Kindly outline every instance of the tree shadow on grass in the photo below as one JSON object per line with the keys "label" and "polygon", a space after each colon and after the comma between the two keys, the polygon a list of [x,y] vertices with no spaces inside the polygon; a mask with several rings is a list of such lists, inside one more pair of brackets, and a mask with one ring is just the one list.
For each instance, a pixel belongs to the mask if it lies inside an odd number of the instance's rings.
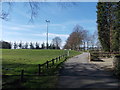
{"label": "tree shadow on grass", "polygon": [[[36,82],[33,87],[35,88],[36,87],[35,84],[38,86],[41,86],[41,88],[43,84],[43,88],[46,84],[46,87],[49,87],[49,84],[51,88],[52,84],[52,83],[50,85],[50,82],[48,83],[44,82],[46,81],[50,81],[49,79],[54,80],[50,78],[52,78],[52,75],[54,75],[55,67],[52,67],[54,66],[48,68],[47,70],[46,65],[45,66],[41,68],[41,72],[39,76],[39,69],[38,64],[24,64],[14,63],[12,64],[3,64],[2,67],[2,83],[3,89],[6,88],[26,88],[26,84],[27,85],[31,85],[29,84],[33,83],[33,81]],[[24,70],[24,73],[23,80],[21,80],[21,71]],[[30,86],[27,87],[28,88]],[[30,83],[29,82],[30,80]]]}

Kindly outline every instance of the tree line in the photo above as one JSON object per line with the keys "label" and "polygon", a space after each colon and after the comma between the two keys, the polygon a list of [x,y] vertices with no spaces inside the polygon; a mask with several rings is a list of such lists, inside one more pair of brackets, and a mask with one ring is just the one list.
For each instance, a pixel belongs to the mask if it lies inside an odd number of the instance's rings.
{"label": "tree line", "polygon": [[120,51],[120,2],[98,2],[97,7],[97,17],[98,31],[99,39],[102,46],[105,51],[109,51],[112,52],[116,51]]}
{"label": "tree line", "polygon": [[[22,41],[18,43],[14,42],[14,43],[4,41],[0,41],[0,48],[5,49],[13,49],[11,48],[16,49],[46,49],[47,48],[44,42],[40,45],[38,42],[34,43],[33,42],[27,43],[29,42],[23,43]],[[55,37],[54,39],[53,37],[51,44],[46,44],[48,45],[48,49],[60,49],[61,43],[62,41],[60,37]]]}

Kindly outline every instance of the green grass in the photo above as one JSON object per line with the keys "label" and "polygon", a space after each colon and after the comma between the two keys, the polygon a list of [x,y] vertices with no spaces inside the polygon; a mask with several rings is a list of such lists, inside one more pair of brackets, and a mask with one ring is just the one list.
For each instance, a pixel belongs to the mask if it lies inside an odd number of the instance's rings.
{"label": "green grass", "polygon": [[49,60],[58,56],[62,54],[65,54],[65,51],[63,50],[29,50],[21,49],[17,50],[19,49],[14,50],[10,50],[6,49],[8,50],[4,50],[2,51],[3,57],[2,56],[3,60],[3,64],[15,64],[13,63],[17,64],[15,63],[24,64],[41,64],[48,60]]}
{"label": "green grass", "polygon": [[[22,87],[26,88],[30,87],[31,88],[48,87],[46,88],[53,87],[54,87],[56,79],[56,77],[55,75],[51,77],[52,76],[37,76],[38,74],[38,64],[42,64],[46,62],[48,59],[48,61],[59,56],[64,54],[68,52],[64,50],[41,50],[19,49],[13,50],[7,49],[3,49],[2,52],[2,74],[4,75],[3,80],[3,88],[10,88],[14,86],[14,88]],[[62,58],[59,62],[55,63],[55,65],[49,69],[47,71],[50,74],[51,73],[55,72],[56,68],[60,63],[64,61],[65,58]],[[19,80],[20,78],[21,70],[24,69],[25,71],[24,75],[34,75],[32,76],[25,76],[26,81],[21,83]],[[70,51],[70,57],[80,54],[80,52],[74,51]],[[46,82],[44,81],[49,81],[47,80],[51,79],[51,82],[44,83]],[[16,82],[18,82],[17,86],[16,83]],[[44,68],[45,72],[46,70]],[[15,76],[16,75],[18,76]]]}
{"label": "green grass", "polygon": [[4,49],[2,52],[2,57],[3,75],[19,75],[21,70],[23,69],[28,73],[30,73],[28,74],[35,72],[33,71],[37,71],[38,64],[42,64],[46,62],[48,60],[52,60],[50,59],[55,58],[66,53],[64,50],[28,50],[22,49],[12,50]]}

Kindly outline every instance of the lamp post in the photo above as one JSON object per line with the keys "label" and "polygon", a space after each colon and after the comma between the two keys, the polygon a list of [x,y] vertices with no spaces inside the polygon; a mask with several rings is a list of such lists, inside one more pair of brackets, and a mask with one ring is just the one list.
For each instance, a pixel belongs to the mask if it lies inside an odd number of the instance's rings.
{"label": "lamp post", "polygon": [[47,38],[46,45],[46,49],[48,49],[48,23],[50,23],[50,20],[45,20],[47,24]]}

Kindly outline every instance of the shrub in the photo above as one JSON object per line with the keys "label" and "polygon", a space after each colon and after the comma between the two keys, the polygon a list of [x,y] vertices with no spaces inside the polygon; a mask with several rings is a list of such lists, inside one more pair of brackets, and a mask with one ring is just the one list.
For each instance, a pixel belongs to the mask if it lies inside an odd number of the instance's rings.
{"label": "shrub", "polygon": [[117,77],[120,78],[120,55],[116,55],[114,58],[113,64],[114,66],[114,72]]}

